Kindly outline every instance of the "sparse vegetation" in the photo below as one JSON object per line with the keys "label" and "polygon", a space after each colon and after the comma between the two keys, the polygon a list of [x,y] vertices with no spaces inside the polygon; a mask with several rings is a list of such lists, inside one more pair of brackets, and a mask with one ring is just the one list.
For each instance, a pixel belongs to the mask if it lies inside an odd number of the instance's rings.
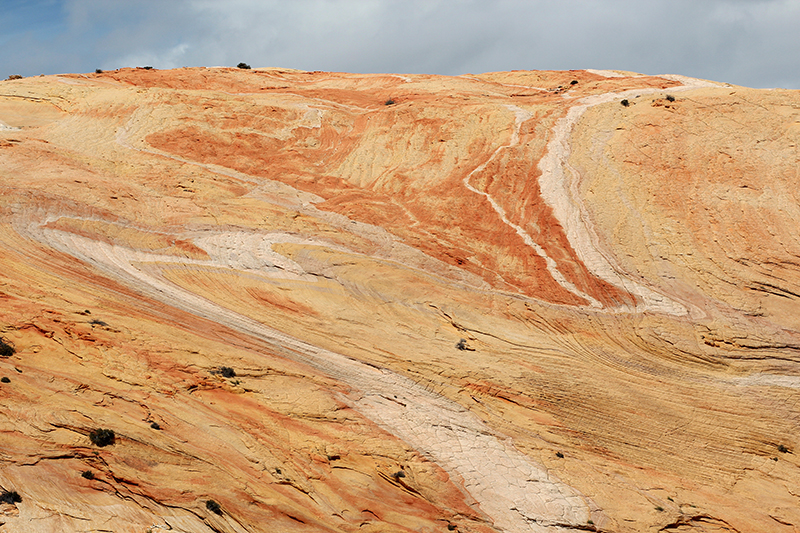
{"label": "sparse vegetation", "polygon": [[222,367],[216,372],[226,378],[232,378],[236,376],[236,373],[234,369],[230,367]]}
{"label": "sparse vegetation", "polygon": [[156,422],[151,422],[150,427],[155,430],[161,430],[161,426]]}
{"label": "sparse vegetation", "polygon": [[21,79],[24,77],[20,75],[9,75],[7,79],[8,80],[14,80]]}
{"label": "sparse vegetation", "polygon": [[98,69],[95,70],[95,73],[98,74],[102,74],[103,72],[103,70],[98,68]]}
{"label": "sparse vegetation", "polygon": [[21,496],[15,491],[4,491],[0,495],[0,503],[4,503],[11,504],[20,503],[22,500]]}
{"label": "sparse vegetation", "polygon": [[664,511],[663,507],[659,506],[656,506],[655,509],[660,512],[663,512]]}
{"label": "sparse vegetation", "polygon": [[5,383],[10,383],[10,378],[3,376],[4,377],[0,378],[0,382]]}
{"label": "sparse vegetation", "polygon": [[95,477],[92,471],[90,470],[86,470],[81,473],[81,476],[86,479],[91,480]]}
{"label": "sparse vegetation", "polygon": [[560,451],[555,453],[556,457],[559,458],[563,459],[564,458],[564,454]]}
{"label": "sparse vegetation", "polygon": [[390,98],[385,101],[384,105],[389,106],[389,105],[393,105],[396,103],[394,99]]}
{"label": "sparse vegetation", "polygon": [[91,326],[92,325],[107,326],[109,325],[105,322],[101,320],[94,319],[90,321]]}
{"label": "sparse vegetation", "polygon": [[785,445],[781,444],[782,445],[778,445],[778,451],[782,453],[789,453],[789,450]]}
{"label": "sparse vegetation", "polygon": [[405,473],[401,470],[394,473],[392,475],[393,478],[397,479],[406,477]]}
{"label": "sparse vegetation", "polygon": [[99,428],[94,430],[89,433],[89,437],[92,443],[100,447],[111,445],[115,443],[115,434],[113,430],[107,429]]}
{"label": "sparse vegetation", "polygon": [[592,519],[588,519],[587,522],[588,525],[593,525],[594,523]]}
{"label": "sparse vegetation", "polygon": [[222,515],[222,510],[220,505],[214,500],[208,500],[205,505],[208,510],[218,515]]}
{"label": "sparse vegetation", "polygon": [[628,107],[630,104],[630,102],[626,99],[622,99],[620,103],[625,107]]}
{"label": "sparse vegetation", "polygon": [[674,102],[675,101],[675,97],[671,95],[666,95],[666,100],[670,102]]}
{"label": "sparse vegetation", "polygon": [[579,83],[578,80],[572,80],[570,83],[570,85],[574,85],[573,86]]}
{"label": "sparse vegetation", "polygon": [[251,66],[246,63],[242,62],[240,62],[237,66],[237,68],[242,69],[251,69]]}
{"label": "sparse vegetation", "polygon": [[12,344],[0,337],[0,357],[9,357],[15,353],[16,351]]}
{"label": "sparse vegetation", "polygon": [[143,66],[145,67],[141,67],[146,70],[150,70],[154,68],[151,66]]}
{"label": "sparse vegetation", "polygon": [[462,338],[456,343],[455,347],[460,350],[465,351],[475,351],[474,348],[469,347],[467,343],[467,340]]}

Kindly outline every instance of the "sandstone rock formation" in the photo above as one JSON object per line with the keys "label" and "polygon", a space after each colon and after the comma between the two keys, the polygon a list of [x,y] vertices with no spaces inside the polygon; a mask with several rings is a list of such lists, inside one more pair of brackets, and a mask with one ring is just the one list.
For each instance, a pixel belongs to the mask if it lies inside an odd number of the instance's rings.
{"label": "sandstone rock formation", "polygon": [[[639,532],[800,531],[800,314],[800,245],[794,225],[800,217],[800,92],[756,90],[681,77],[598,71],[492,73],[459,77],[367,75],[264,69],[195,68],[169,71],[126,69],[95,74],[39,77],[0,82],[0,335],[7,350],[0,360],[0,531],[371,532]],[[100,428],[114,431],[114,442],[100,447],[89,434]]]}

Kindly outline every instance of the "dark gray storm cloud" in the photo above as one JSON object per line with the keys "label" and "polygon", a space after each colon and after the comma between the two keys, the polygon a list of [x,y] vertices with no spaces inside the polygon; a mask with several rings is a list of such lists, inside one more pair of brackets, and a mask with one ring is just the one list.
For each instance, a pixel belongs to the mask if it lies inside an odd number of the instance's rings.
{"label": "dark gray storm cloud", "polygon": [[674,73],[756,87],[800,88],[800,0],[546,0],[401,0],[37,0],[29,1],[5,0],[0,9],[0,75],[91,71],[121,67],[151,65],[157,68],[230,65],[243,61],[255,67],[278,66],[308,70],[457,74],[519,69],[620,69],[651,74]]}

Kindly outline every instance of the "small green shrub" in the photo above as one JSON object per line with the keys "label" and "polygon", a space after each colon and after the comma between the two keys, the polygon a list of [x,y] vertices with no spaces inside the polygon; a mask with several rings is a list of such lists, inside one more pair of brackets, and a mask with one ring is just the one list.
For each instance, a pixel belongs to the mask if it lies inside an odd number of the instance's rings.
{"label": "small green shrub", "polygon": [[570,83],[570,85],[574,85],[573,86],[579,83],[578,80],[572,80]]}
{"label": "small green shrub", "polygon": [[16,351],[14,347],[4,339],[0,337],[0,357],[9,357],[15,353]]}
{"label": "small green shrub", "polygon": [[16,80],[21,79],[24,77],[20,75],[9,75],[7,79],[8,80]]}
{"label": "small green shrub", "polygon": [[8,377],[4,376],[1,379],[0,377],[0,382],[5,383],[10,383],[10,379]]}
{"label": "small green shrub", "polygon": [[208,500],[205,505],[208,510],[218,515],[222,515],[222,510],[220,504],[213,500]]}
{"label": "small green shrub", "polygon": [[113,445],[115,442],[115,434],[113,430],[100,428],[94,430],[90,432],[89,437],[92,443],[100,447],[103,447],[109,445]]}
{"label": "small green shrub", "polygon": [[655,509],[660,512],[663,512],[664,511],[663,507],[659,506],[656,506]]}
{"label": "small green shrub", "polygon": [[394,478],[397,479],[406,477],[405,473],[402,471],[398,471],[392,474],[393,479]]}
{"label": "small green shrub", "polygon": [[0,503],[4,503],[11,504],[20,503],[22,500],[21,496],[15,491],[3,491],[0,495]]}
{"label": "small green shrub", "polygon": [[787,447],[782,444],[778,446],[778,451],[782,453],[788,453],[789,451]]}
{"label": "small green shrub", "polygon": [[388,106],[391,105],[393,105],[397,102],[391,98],[390,98],[384,102],[384,105]]}
{"label": "small green shrub", "polygon": [[667,95],[666,98],[666,100],[670,102],[674,102],[675,101],[675,97],[671,95]]}
{"label": "small green shrub", "polygon": [[161,426],[156,422],[151,422],[150,427],[155,430],[161,430]]}
{"label": "small green shrub", "polygon": [[95,477],[92,471],[90,470],[86,470],[81,473],[81,476],[86,479],[91,480]]}
{"label": "small green shrub", "polygon": [[98,69],[95,70],[95,73],[98,74],[102,74],[103,72],[103,70],[98,68]]}
{"label": "small green shrub", "polygon": [[564,459],[562,458],[564,458],[564,454],[563,453],[559,451],[560,452],[556,452],[556,457]]}
{"label": "small green shrub", "polygon": [[622,99],[620,103],[625,107],[628,107],[630,104],[630,102],[626,99]]}
{"label": "small green shrub", "polygon": [[251,69],[251,66],[243,62],[240,62],[237,66],[237,68],[242,69]]}

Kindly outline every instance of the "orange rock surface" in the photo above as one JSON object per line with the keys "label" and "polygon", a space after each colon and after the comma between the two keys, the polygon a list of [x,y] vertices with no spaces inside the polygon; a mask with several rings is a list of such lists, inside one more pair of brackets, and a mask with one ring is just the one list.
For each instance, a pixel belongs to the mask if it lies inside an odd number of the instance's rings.
{"label": "orange rock surface", "polygon": [[[513,72],[453,77],[346,74],[270,69],[193,68],[168,71],[125,69],[97,74],[49,76],[0,82],[0,334],[9,354],[0,360],[0,460],[0,531],[231,532],[284,531],[641,532],[800,531],[800,318],[800,243],[797,239],[800,97],[798,91],[756,90],[688,78],[605,71]],[[99,428],[114,430],[114,444],[98,446],[89,435]]]}

